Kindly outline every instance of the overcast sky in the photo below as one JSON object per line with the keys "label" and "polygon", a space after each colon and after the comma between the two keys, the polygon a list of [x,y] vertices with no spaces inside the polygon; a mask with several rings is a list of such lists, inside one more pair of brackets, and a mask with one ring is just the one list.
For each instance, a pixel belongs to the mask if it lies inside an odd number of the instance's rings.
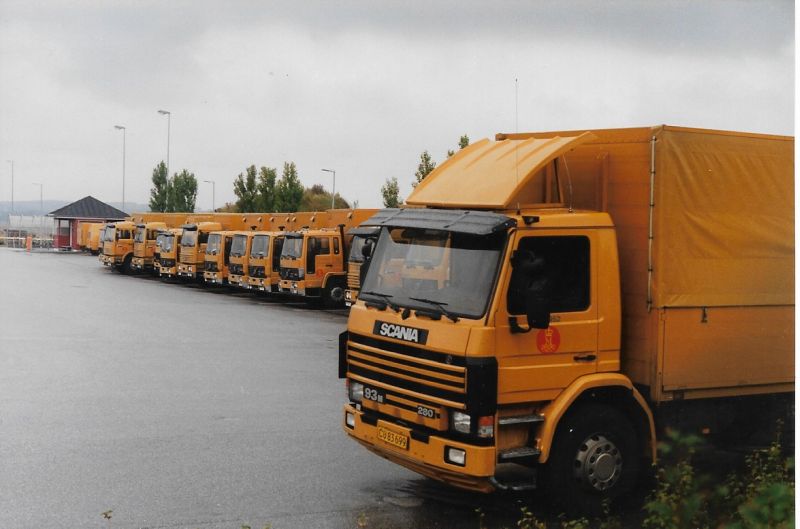
{"label": "overcast sky", "polygon": [[[281,168],[284,161],[295,161],[303,184],[321,183],[330,189],[332,177],[321,168],[337,170],[337,192],[365,207],[381,207],[380,188],[386,178],[396,176],[406,197],[421,153],[426,148],[439,163],[464,133],[474,141],[507,130],[536,131],[668,124],[783,134],[794,134],[794,6],[792,1],[497,1],[209,2],[0,1],[0,201],[11,200],[11,159],[15,162],[15,200],[38,200],[40,191],[31,182],[43,182],[45,199],[75,200],[89,194],[106,201],[122,200],[122,134],[113,125],[127,126],[126,201],[148,202],[152,168],[167,155],[167,120],[157,109],[171,111],[170,170],[190,169],[199,178],[198,209],[211,208],[211,185],[201,181],[216,180],[216,205],[235,200],[231,181],[251,163]],[[518,108],[515,102],[515,78],[518,82]]]}

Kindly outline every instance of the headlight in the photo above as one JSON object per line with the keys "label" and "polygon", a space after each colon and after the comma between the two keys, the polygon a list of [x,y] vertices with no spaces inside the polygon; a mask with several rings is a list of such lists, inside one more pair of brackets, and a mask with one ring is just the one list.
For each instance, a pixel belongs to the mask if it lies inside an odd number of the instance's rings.
{"label": "headlight", "polygon": [[458,411],[452,411],[450,415],[451,429],[457,432],[468,434],[470,434],[471,418],[468,414]]}
{"label": "headlight", "polygon": [[351,381],[349,381],[349,399],[354,402],[361,402],[363,399],[364,387],[362,383]]}
{"label": "headlight", "polygon": [[298,268],[298,279],[304,279],[304,268]]}

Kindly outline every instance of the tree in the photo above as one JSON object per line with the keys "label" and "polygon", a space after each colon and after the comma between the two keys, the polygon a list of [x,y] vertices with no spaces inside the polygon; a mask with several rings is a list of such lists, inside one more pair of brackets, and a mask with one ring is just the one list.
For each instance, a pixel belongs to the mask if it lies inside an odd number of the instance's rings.
{"label": "tree", "polygon": [[181,173],[177,173],[172,177],[169,201],[170,207],[169,211],[178,212],[194,212],[197,193],[197,181],[195,175],[184,168]]}
{"label": "tree", "polygon": [[399,195],[399,185],[396,177],[392,177],[391,179],[386,179],[385,183],[381,188],[381,193],[383,197],[383,201],[384,207],[391,208],[398,208],[402,202],[402,200]]}
{"label": "tree", "polygon": [[300,182],[294,162],[285,162],[281,179],[276,185],[275,202],[275,210],[282,212],[291,212],[298,211],[303,196],[304,188]]}
{"label": "tree", "polygon": [[[459,142],[459,150],[461,150],[468,146],[470,142],[468,135],[465,134],[460,137]],[[455,154],[455,150],[448,150],[447,152],[447,156],[448,158],[454,155]]]}
{"label": "tree", "polygon": [[[317,184],[304,190],[300,206],[300,210],[305,211],[322,211],[331,208],[331,193],[325,189],[322,185]],[[335,199],[335,208],[346,209],[350,209],[350,204],[337,193]]]}
{"label": "tree", "polygon": [[416,182],[412,183],[412,186],[415,187],[426,177],[434,170],[436,166],[436,162],[432,159],[428,151],[426,149],[420,156],[420,162],[417,170],[415,174]]}
{"label": "tree", "polygon": [[234,192],[238,199],[236,202],[238,212],[252,212],[256,211],[257,194],[256,173],[256,165],[252,165],[246,169],[244,176],[241,172],[234,182]]}
{"label": "tree", "polygon": [[262,166],[259,172],[256,187],[257,198],[256,199],[256,207],[257,211],[266,212],[270,212],[275,211],[276,178],[277,173],[276,169]]}
{"label": "tree", "polygon": [[150,198],[149,205],[150,211],[157,212],[166,212],[168,207],[168,193],[170,185],[167,172],[167,168],[163,160],[153,169],[152,178],[153,186],[150,191]]}

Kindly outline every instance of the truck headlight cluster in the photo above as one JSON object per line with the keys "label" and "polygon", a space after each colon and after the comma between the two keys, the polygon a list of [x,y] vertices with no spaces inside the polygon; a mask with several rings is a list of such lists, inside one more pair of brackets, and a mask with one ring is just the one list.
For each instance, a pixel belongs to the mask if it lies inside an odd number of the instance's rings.
{"label": "truck headlight cluster", "polygon": [[455,431],[460,433],[469,434],[471,429],[471,419],[470,415],[459,411],[452,411],[450,415],[451,429]]}
{"label": "truck headlight cluster", "polygon": [[350,381],[348,379],[348,393],[349,399],[353,402],[360,402],[363,400],[364,388],[363,384],[358,382]]}
{"label": "truck headlight cluster", "polygon": [[454,410],[450,412],[450,429],[459,433],[468,434],[472,433],[478,437],[483,438],[490,438],[494,436],[494,415],[476,417],[477,422],[475,430],[472,429],[472,417],[466,413]]}

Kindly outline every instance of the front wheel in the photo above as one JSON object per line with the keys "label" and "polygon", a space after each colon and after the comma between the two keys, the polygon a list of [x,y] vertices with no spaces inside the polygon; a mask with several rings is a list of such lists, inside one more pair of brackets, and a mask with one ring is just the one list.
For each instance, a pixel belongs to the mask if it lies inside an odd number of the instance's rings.
{"label": "front wheel", "polygon": [[638,437],[633,426],[626,416],[613,407],[592,403],[580,407],[568,413],[558,425],[546,471],[546,484],[552,500],[570,513],[594,515],[602,514],[604,503],[614,501],[632,490],[637,480],[640,468],[640,454]]}
{"label": "front wheel", "polygon": [[345,290],[343,282],[333,279],[331,279],[323,290],[322,299],[323,305],[328,308],[333,308],[343,306],[344,302],[344,292]]}

